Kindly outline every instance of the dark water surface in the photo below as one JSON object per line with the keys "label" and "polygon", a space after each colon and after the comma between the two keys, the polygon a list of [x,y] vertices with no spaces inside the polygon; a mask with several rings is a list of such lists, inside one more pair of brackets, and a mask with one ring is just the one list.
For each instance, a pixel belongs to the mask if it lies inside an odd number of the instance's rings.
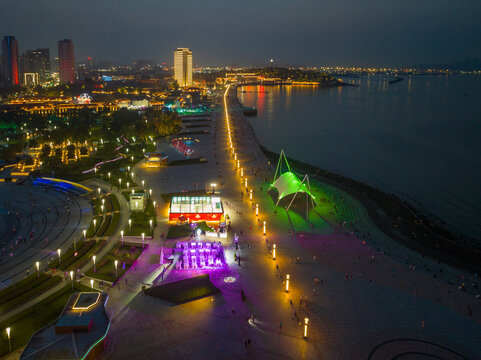
{"label": "dark water surface", "polygon": [[282,149],[291,157],[365,182],[397,195],[434,214],[467,235],[481,239],[481,76],[469,75],[434,76],[411,76],[395,84],[388,84],[389,77],[377,75],[345,80],[360,86],[327,88],[292,86],[248,86],[238,89],[238,97],[244,105],[258,107],[258,116],[250,121],[260,142],[270,150],[278,152]]}

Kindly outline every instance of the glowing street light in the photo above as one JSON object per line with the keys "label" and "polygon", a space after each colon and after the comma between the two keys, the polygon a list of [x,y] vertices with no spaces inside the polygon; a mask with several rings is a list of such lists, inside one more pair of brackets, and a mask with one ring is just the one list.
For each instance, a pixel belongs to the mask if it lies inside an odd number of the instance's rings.
{"label": "glowing street light", "polygon": [[245,187],[247,190],[247,184],[248,184],[247,180],[247,176],[245,179]]}
{"label": "glowing street light", "polygon": [[71,281],[72,291],[73,289],[73,271],[70,271],[70,275]]}
{"label": "glowing street light", "polygon": [[266,235],[266,221],[263,221],[263,234]]}
{"label": "glowing street light", "polygon": [[86,240],[86,231],[84,228],[83,232],[84,240]]}
{"label": "glowing street light", "polygon": [[153,226],[153,220],[151,219],[149,220],[150,226],[151,230]]}
{"label": "glowing street light", "polygon": [[116,276],[116,280],[118,277],[117,267],[118,265],[118,260],[116,260],[114,261]]}
{"label": "glowing street light", "polygon": [[131,178],[135,177],[134,176],[134,172],[131,172]]}
{"label": "glowing street light", "polygon": [[241,168],[241,174],[240,172],[241,175],[241,179],[243,176],[243,168]]}
{"label": "glowing street light", "polygon": [[128,171],[130,171],[130,166],[127,167]]}
{"label": "glowing street light", "polygon": [[93,255],[92,260],[93,258],[94,272],[96,272],[96,255]]}
{"label": "glowing street light", "polygon": [[218,185],[216,183],[212,183],[210,184],[212,188],[212,194],[215,194],[215,187]]}
{"label": "glowing street light", "polygon": [[61,251],[60,247],[57,251],[59,259],[59,266],[61,263]]}
{"label": "glowing street light", "polygon": [[7,327],[6,329],[9,345],[9,349],[10,353],[12,351],[11,344],[11,331],[10,327]]}
{"label": "glowing street light", "polygon": [[102,205],[104,205],[105,201],[104,197],[103,199],[102,197]]}
{"label": "glowing street light", "polygon": [[142,187],[144,187],[144,185],[145,181],[143,179],[142,181]]}
{"label": "glowing street light", "polygon": [[131,193],[134,194],[134,189],[133,190],[132,188]]}
{"label": "glowing street light", "polygon": [[121,183],[122,179],[120,177],[119,179],[119,188],[121,188]]}
{"label": "glowing street light", "polygon": [[131,231],[132,221],[131,219],[128,220],[129,226],[129,231]]}
{"label": "glowing street light", "polygon": [[127,190],[129,187],[129,182],[127,182],[126,184],[127,186]]}
{"label": "glowing street light", "polygon": [[276,244],[273,244],[273,246],[272,259],[275,260],[276,258]]}
{"label": "glowing street light", "polygon": [[108,172],[108,177],[110,180],[111,176],[111,172]]}
{"label": "glowing street light", "polygon": [[101,205],[101,211],[103,214],[104,209],[104,205]]}
{"label": "glowing street light", "polygon": [[39,278],[39,263],[38,260],[35,264],[38,276]]}
{"label": "glowing street light", "polygon": [[257,203],[256,206],[255,210],[256,218],[258,216],[259,208]]}
{"label": "glowing street light", "polygon": [[150,189],[149,190],[149,195],[151,198],[152,195],[152,191],[154,190]]}
{"label": "glowing street light", "polygon": [[101,188],[99,186],[98,188],[98,194],[102,193],[101,192]]}
{"label": "glowing street light", "polygon": [[153,201],[154,210],[156,207],[156,201]]}
{"label": "glowing street light", "polygon": [[122,247],[123,247],[124,233],[124,231],[122,230],[120,231],[121,235]]}
{"label": "glowing street light", "polygon": [[96,224],[97,220],[95,219],[93,219],[94,229],[95,231],[96,229]]}
{"label": "glowing street light", "polygon": [[290,275],[288,274],[286,274],[286,284],[285,291],[288,292],[289,292],[289,283]]}
{"label": "glowing street light", "polygon": [[237,160],[237,168],[241,167],[240,166],[240,162],[241,161]]}
{"label": "glowing street light", "polygon": [[145,233],[142,233],[143,249],[144,247],[145,237]]}
{"label": "glowing street light", "polygon": [[93,278],[92,280],[91,278],[90,281],[92,292],[94,290],[93,286],[94,282]]}
{"label": "glowing street light", "polygon": [[134,157],[134,156],[131,156],[131,160],[133,163]]}
{"label": "glowing street light", "polygon": [[237,161],[237,155],[238,154],[234,153],[234,160]]}
{"label": "glowing street light", "polygon": [[306,317],[304,320],[304,336],[303,336],[306,340],[307,336],[307,331],[309,319]]}
{"label": "glowing street light", "polygon": [[249,197],[250,201],[252,201],[252,197],[253,191],[252,188],[249,193]]}

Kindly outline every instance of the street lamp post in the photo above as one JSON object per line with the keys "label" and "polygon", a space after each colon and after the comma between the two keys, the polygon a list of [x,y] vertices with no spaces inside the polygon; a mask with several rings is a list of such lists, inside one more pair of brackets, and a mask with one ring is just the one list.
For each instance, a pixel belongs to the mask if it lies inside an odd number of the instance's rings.
{"label": "street lamp post", "polygon": [[7,327],[6,329],[9,345],[9,352],[13,351],[12,350],[11,345],[11,333],[10,335],[11,330],[10,327]]}
{"label": "street lamp post", "polygon": [[38,260],[35,264],[38,276],[39,278],[39,263]]}
{"label": "street lamp post", "polygon": [[108,173],[108,177],[110,180],[111,176],[111,173],[109,171]]}
{"label": "street lamp post", "polygon": [[90,281],[92,292],[94,289],[93,288],[94,282],[93,278],[92,280],[91,278]]}
{"label": "street lamp post", "polygon": [[289,285],[290,275],[288,274],[286,274],[286,284],[285,291],[288,292],[289,292]]}
{"label": "street lamp post", "polygon": [[144,247],[145,237],[145,233],[142,233],[143,249]]}
{"label": "street lamp post", "polygon": [[253,191],[251,188],[249,192],[249,198],[251,202],[252,200]]}
{"label": "street lamp post", "polygon": [[121,183],[122,179],[120,177],[119,179],[119,187],[121,190]]}
{"label": "street lamp post", "polygon": [[276,258],[276,244],[273,244],[273,246],[272,259],[275,260]]}
{"label": "street lamp post", "polygon": [[104,205],[101,205],[101,211],[103,214],[104,209]]}
{"label": "street lamp post", "polygon": [[304,334],[303,336],[305,340],[307,338],[307,334],[308,326],[309,319],[306,317],[304,320]]}
{"label": "street lamp post", "polygon": [[263,234],[266,235],[266,221],[263,221]]}
{"label": "street lamp post", "polygon": [[153,227],[153,221],[151,218],[149,221],[150,225],[150,229],[154,228]]}
{"label": "street lamp post", "polygon": [[99,187],[98,187],[98,192],[99,196],[101,192],[101,188]]}
{"label": "street lamp post", "polygon": [[95,231],[96,229],[96,224],[97,220],[95,219],[93,219],[94,229]]}
{"label": "street lamp post", "polygon": [[243,176],[243,168],[241,168],[241,174],[240,172],[241,175],[241,179]]}
{"label": "street lamp post", "polygon": [[257,218],[258,214],[259,208],[257,203],[256,205],[255,212]]}
{"label": "street lamp post", "polygon": [[142,180],[142,187],[144,187],[145,181],[146,180]]}
{"label": "street lamp post", "polygon": [[96,270],[96,255],[93,255],[92,260],[93,258],[94,272],[95,274]]}
{"label": "street lamp post", "polygon": [[83,230],[84,242],[86,239],[86,230],[85,229]]}
{"label": "street lamp post", "polygon": [[130,219],[128,220],[129,226],[129,231],[131,231],[131,226],[132,220]]}
{"label": "street lamp post", "polygon": [[120,233],[121,233],[121,235],[122,247],[123,247],[124,233],[124,232],[122,229]]}
{"label": "street lamp post", "polygon": [[60,247],[57,251],[59,259],[59,266],[61,263],[61,251]]}
{"label": "street lamp post", "polygon": [[71,285],[73,291],[73,271],[70,271]]}
{"label": "street lamp post", "polygon": [[127,182],[126,184],[127,186],[127,190],[129,187],[129,182]]}
{"label": "street lamp post", "polygon": [[247,181],[247,177],[245,177],[245,188],[247,189],[248,182]]}
{"label": "street lamp post", "polygon": [[151,198],[152,194],[152,189],[149,189],[149,195]]}
{"label": "street lamp post", "polygon": [[215,194],[215,187],[218,185],[215,183],[211,183],[212,190],[212,194]]}
{"label": "street lamp post", "polygon": [[153,204],[155,210],[156,208],[156,201],[153,201]]}
{"label": "street lamp post", "polygon": [[118,273],[117,268],[118,264],[118,260],[116,260],[114,261],[116,276],[116,281],[118,278]]}

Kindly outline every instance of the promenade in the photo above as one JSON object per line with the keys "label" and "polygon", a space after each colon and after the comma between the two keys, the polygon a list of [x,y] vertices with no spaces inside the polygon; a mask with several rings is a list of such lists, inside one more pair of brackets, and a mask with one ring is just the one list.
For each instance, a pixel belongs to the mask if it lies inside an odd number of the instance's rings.
{"label": "promenade", "polygon": [[[415,353],[420,356],[443,359],[475,359],[481,357],[481,335],[480,306],[472,295],[458,290],[422,267],[400,260],[398,256],[389,257],[375,246],[380,245],[393,252],[410,252],[397,244],[391,244],[373,229],[366,244],[346,227],[337,228],[339,217],[349,212],[356,212],[354,219],[370,225],[362,205],[331,187],[317,189],[328,199],[334,191],[345,199],[345,208],[337,214],[322,211],[318,214],[309,213],[310,222],[306,222],[300,215],[279,210],[274,216],[272,201],[265,193],[267,177],[272,178],[272,168],[263,157],[244,117],[239,113],[230,113],[238,157],[250,184],[254,184],[254,202],[249,202],[229,150],[226,120],[222,113],[211,114],[211,134],[198,136],[203,144],[202,153],[209,163],[143,170],[138,165],[135,169],[158,200],[158,222],[167,219],[167,205],[161,201],[160,194],[185,190],[195,190],[216,179],[218,184],[217,188],[232,222],[231,240],[234,232],[240,235],[240,267],[232,259],[233,246],[227,248],[229,268],[221,273],[212,272],[211,279],[223,294],[176,306],[138,292],[142,285],[151,285],[163,268],[157,263],[161,240],[153,240],[136,269],[127,274],[128,284],[121,283],[119,289],[111,289],[110,307],[114,313],[110,337],[111,341],[105,358],[118,359],[159,357],[167,359],[390,359]],[[260,210],[259,219],[268,223],[265,237],[253,210],[253,203],[258,203]],[[225,99],[228,107],[236,104],[235,93],[232,88]],[[309,318],[307,339],[303,339],[303,320]],[[291,279],[289,292],[285,291],[285,280],[288,273]],[[272,259],[271,246],[274,242],[277,247],[276,260]],[[465,304],[472,304],[473,314],[468,316]],[[160,223],[156,233],[167,231],[165,224]],[[173,246],[174,241],[165,241],[165,247]],[[246,301],[241,300],[241,290],[246,294]],[[236,280],[232,282],[223,281],[228,277]],[[446,272],[455,271],[443,266]],[[413,254],[410,260],[418,261]]]}

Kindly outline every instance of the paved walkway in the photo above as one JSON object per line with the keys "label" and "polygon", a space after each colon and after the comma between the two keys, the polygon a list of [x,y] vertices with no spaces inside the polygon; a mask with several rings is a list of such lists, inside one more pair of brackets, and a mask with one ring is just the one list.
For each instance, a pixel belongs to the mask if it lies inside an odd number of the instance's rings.
{"label": "paved walkway", "polygon": [[[277,243],[277,256],[274,262],[261,230],[256,224],[256,219],[250,203],[239,194],[245,192],[226,147],[226,129],[222,114],[214,114],[212,123],[217,130],[211,141],[212,149],[203,150],[212,160],[205,173],[191,165],[161,169],[145,175],[146,181],[156,194],[195,188],[195,182],[208,183],[213,174],[221,175],[219,190],[231,218],[233,231],[241,233],[241,267],[230,263],[228,273],[237,280],[232,283],[225,283],[222,276],[212,275],[212,282],[222,290],[222,295],[176,306],[140,294],[131,296],[131,302],[121,301],[122,310],[114,320],[111,332],[112,343],[109,352],[112,359],[149,358],[161,353],[163,358],[222,359],[226,358],[241,359],[251,358],[268,359],[286,358],[297,359],[376,359],[403,356],[413,351],[427,356],[450,359],[457,353],[473,359],[481,356],[481,326],[466,315],[461,315],[449,307],[415,295],[410,292],[358,275],[345,279],[346,272],[314,259],[307,247],[286,233],[294,227],[295,231],[309,229],[309,225],[295,218],[290,221],[280,213],[274,217],[269,209],[267,196],[254,195],[261,206],[260,218],[268,220],[267,237],[270,244]],[[242,116],[238,114],[235,119],[238,142],[242,145],[239,155],[250,182],[256,167],[264,166],[255,141],[249,135]],[[316,232],[319,236],[331,237],[333,227],[328,217]],[[308,341],[302,338],[303,329],[302,320],[306,315],[309,319]],[[290,293],[284,292],[286,274],[291,274]],[[388,272],[390,265],[379,263],[378,272]],[[160,217],[165,217],[166,207],[159,208]],[[248,297],[244,303],[240,295],[241,288]],[[256,182],[256,189],[262,185],[261,175]],[[350,269],[350,259],[344,262],[345,269]],[[314,282],[315,277],[322,278],[322,285]],[[148,273],[139,270],[139,280]],[[255,322],[245,320],[251,315],[255,315]],[[301,297],[309,300],[301,306]],[[299,263],[290,259],[300,257]]]}

